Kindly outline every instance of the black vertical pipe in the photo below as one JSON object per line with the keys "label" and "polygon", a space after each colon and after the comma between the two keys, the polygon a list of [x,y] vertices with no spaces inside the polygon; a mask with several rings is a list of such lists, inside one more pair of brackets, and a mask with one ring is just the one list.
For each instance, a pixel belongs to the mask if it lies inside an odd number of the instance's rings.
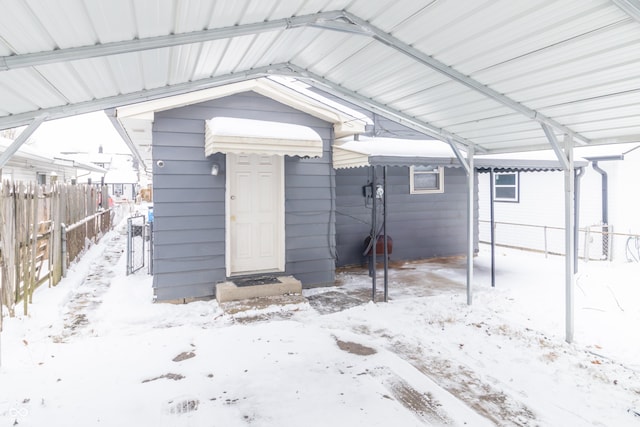
{"label": "black vertical pipe", "polygon": [[597,172],[602,176],[601,186],[602,196],[602,211],[601,213],[602,217],[602,221],[604,225],[608,225],[608,177],[607,172],[599,167],[597,161],[593,161],[592,164],[593,169]]}
{"label": "black vertical pipe", "polygon": [[383,225],[384,265],[384,302],[388,302],[388,245],[387,247],[388,242],[387,231],[386,227],[387,221],[387,167],[386,164],[383,168]]}
{"label": "black vertical pipe", "polygon": [[[601,184],[602,198],[602,218],[603,228],[606,227],[607,233],[609,229],[608,227],[609,223],[608,218],[608,176],[606,171],[602,169],[598,166],[598,161],[594,160],[592,162],[592,166],[595,171],[601,174],[602,178]],[[608,234],[603,234],[602,239],[602,254],[609,254],[608,247]]]}
{"label": "black vertical pipe", "polygon": [[377,229],[377,197],[376,192],[377,188],[376,183],[376,167],[372,166],[372,227],[371,235],[372,237],[371,260],[372,264],[371,268],[372,274],[372,301],[375,302],[376,290],[376,263]]}
{"label": "black vertical pipe", "polygon": [[495,223],[494,200],[494,169],[490,169],[490,231],[491,253],[491,286],[495,288]]}

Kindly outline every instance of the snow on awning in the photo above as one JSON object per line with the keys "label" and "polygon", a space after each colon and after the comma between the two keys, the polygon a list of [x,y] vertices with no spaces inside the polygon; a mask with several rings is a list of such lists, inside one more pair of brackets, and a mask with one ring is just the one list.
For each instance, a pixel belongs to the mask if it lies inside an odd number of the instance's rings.
{"label": "snow on awning", "polygon": [[335,169],[360,167],[374,165],[401,166],[423,165],[442,166],[460,166],[458,161],[449,145],[443,142],[435,140],[411,140],[392,138],[362,138],[357,141],[336,142],[333,147],[333,164]]}
{"label": "snow on awning", "polygon": [[[335,169],[369,166],[412,166],[421,165],[425,166],[462,167],[449,144],[435,140],[410,140],[390,138],[362,138],[357,141],[336,142],[333,147],[333,163]],[[516,153],[488,156],[474,156],[474,167],[478,172],[499,171],[543,171],[562,170],[562,166],[553,153],[538,152]],[[584,167],[589,163],[579,157],[574,160],[574,167]]]}
{"label": "snow on awning", "polygon": [[206,121],[205,132],[205,155],[209,156],[215,153],[282,155],[306,157],[322,157],[323,143],[322,138],[313,129],[303,126],[284,123],[224,117],[217,117]]}

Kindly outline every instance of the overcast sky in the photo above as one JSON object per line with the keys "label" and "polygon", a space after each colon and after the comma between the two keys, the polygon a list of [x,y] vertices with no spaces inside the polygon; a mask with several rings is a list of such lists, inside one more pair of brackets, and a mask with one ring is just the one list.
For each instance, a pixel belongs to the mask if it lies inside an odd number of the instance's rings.
{"label": "overcast sky", "polygon": [[29,139],[29,145],[53,153],[58,153],[67,151],[88,152],[97,152],[100,145],[104,146],[104,152],[115,153],[131,153],[105,114],[100,111],[92,113],[44,122]]}

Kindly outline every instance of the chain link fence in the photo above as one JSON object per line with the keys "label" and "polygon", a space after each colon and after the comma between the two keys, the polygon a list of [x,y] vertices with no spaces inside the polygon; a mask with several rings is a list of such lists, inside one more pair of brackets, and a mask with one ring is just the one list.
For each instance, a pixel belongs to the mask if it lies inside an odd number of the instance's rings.
{"label": "chain link fence", "polygon": [[[631,262],[640,262],[640,235],[635,234],[614,232],[613,226],[605,224],[597,224],[578,229],[578,256],[586,261],[593,260],[621,260]],[[494,232],[496,245],[540,252],[556,255],[565,255],[564,227],[559,227],[507,222],[494,222]],[[479,238],[481,243],[490,243],[490,221],[480,220]]]}

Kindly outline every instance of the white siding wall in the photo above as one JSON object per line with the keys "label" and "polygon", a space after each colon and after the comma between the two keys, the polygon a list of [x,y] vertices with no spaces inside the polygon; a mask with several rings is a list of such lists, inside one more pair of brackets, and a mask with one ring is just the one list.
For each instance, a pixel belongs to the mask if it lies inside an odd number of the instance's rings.
{"label": "white siding wall", "polygon": [[36,180],[36,170],[29,170],[21,168],[10,167],[6,167],[2,169],[2,180],[7,179],[13,181],[21,181],[28,182]]}
{"label": "white siding wall", "polygon": [[[564,191],[563,172],[520,172],[520,203],[495,202],[496,239],[497,244],[541,250],[545,249],[545,231],[543,226],[564,228]],[[609,183],[609,222],[614,232],[640,234],[640,193],[637,188],[640,178],[640,149],[625,156],[625,161],[607,161],[599,162],[599,166],[607,172]],[[579,224],[582,229],[602,224],[602,204],[601,175],[593,170],[590,163],[580,181],[580,190]],[[479,175],[479,197],[480,237],[481,241],[490,241],[489,229],[490,209],[489,196],[490,186],[489,173]],[[564,253],[563,231],[547,229],[547,247],[550,252]],[[625,260],[625,252],[626,236],[613,236],[611,242],[613,260]],[[598,257],[602,242],[601,235],[592,233],[589,237],[589,253],[591,257]],[[580,232],[579,255],[583,255],[585,247],[585,234]],[[512,226],[499,223],[513,223],[539,226],[543,227]]]}
{"label": "white siding wall", "polygon": [[[610,222],[614,225],[614,232],[626,234],[640,234],[640,148],[626,155],[624,161],[612,162],[601,162],[600,164],[606,171],[613,170],[609,175],[610,187],[609,200],[610,204],[609,215]],[[613,257],[617,260],[626,260],[625,248],[627,241],[627,236],[613,235]]]}

